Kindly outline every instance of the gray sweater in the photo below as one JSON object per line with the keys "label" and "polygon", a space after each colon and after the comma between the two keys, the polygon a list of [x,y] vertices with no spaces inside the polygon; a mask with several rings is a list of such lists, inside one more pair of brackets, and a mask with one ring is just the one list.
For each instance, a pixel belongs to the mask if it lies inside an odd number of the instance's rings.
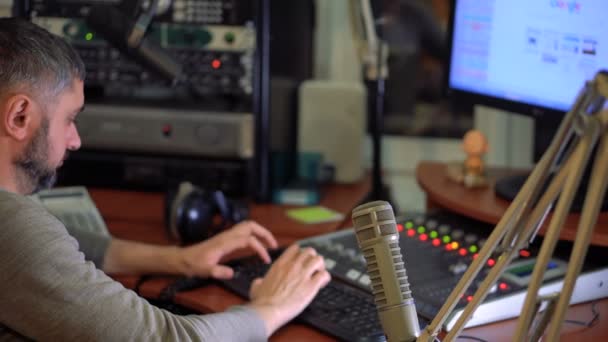
{"label": "gray sweater", "polygon": [[[45,341],[188,341],[195,340],[218,341],[258,341],[266,339],[265,325],[261,319],[253,310],[246,307],[236,307],[224,313],[204,315],[178,316],[154,306],[103,273],[100,269],[109,242],[107,238],[74,231],[71,236],[63,224],[32,199],[0,190],[0,341],[25,340],[29,339]],[[79,239],[80,245],[72,235]]]}

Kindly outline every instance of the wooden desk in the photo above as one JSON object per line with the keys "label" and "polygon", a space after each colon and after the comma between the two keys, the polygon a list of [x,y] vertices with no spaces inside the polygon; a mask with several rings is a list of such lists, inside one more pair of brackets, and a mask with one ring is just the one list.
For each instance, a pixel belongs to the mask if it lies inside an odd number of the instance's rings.
{"label": "wooden desk", "polygon": [[[427,195],[427,208],[443,208],[491,224],[497,224],[508,207],[510,203],[495,196],[494,183],[496,179],[510,174],[514,174],[514,170],[502,169],[492,169],[488,170],[490,181],[489,186],[484,188],[469,189],[448,179],[446,175],[446,164],[437,162],[423,162],[418,165],[416,172],[417,181]],[[593,245],[608,246],[608,212],[604,212],[599,215],[596,228],[591,239]],[[574,213],[569,215],[562,230],[560,239],[574,241],[580,214]],[[540,232],[541,235],[545,233],[549,220],[546,220]]]}

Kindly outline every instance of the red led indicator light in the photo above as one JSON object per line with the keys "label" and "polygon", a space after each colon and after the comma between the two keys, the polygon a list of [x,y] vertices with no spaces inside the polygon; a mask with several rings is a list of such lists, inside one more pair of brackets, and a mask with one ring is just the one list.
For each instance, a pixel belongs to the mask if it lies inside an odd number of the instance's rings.
{"label": "red led indicator light", "polygon": [[416,234],[415,230],[411,229],[413,230],[408,230],[407,233],[408,236],[411,237],[412,237]]}
{"label": "red led indicator light", "polygon": [[452,251],[453,249],[451,244],[447,244],[446,246],[445,244],[445,250],[448,251]]}
{"label": "red led indicator light", "polygon": [[401,224],[397,224],[397,230],[398,232],[402,232],[404,230],[404,226]]}
{"label": "red led indicator light", "polygon": [[170,124],[166,124],[164,125],[163,125],[161,130],[163,135],[166,137],[170,136],[171,135],[172,127]]}
{"label": "red led indicator light", "polygon": [[504,291],[508,289],[508,285],[505,283],[500,283],[499,285],[499,289]]}
{"label": "red led indicator light", "polygon": [[466,297],[467,301],[467,302],[471,302],[473,300],[473,296],[470,295]]}
{"label": "red led indicator light", "polygon": [[487,265],[491,267],[495,265],[496,261],[493,259],[488,259],[487,261]]}
{"label": "red led indicator light", "polygon": [[426,234],[421,234],[419,238],[422,241],[427,241],[428,239],[428,235]]}
{"label": "red led indicator light", "polygon": [[525,258],[530,257],[531,254],[530,251],[526,250],[520,250],[519,255],[520,253],[520,256]]}
{"label": "red led indicator light", "polygon": [[460,248],[462,249],[459,249],[458,253],[462,256],[466,256],[467,254],[467,250],[464,248]]}
{"label": "red led indicator light", "polygon": [[440,246],[441,244],[441,240],[437,238],[432,240],[432,245],[436,247]]}
{"label": "red led indicator light", "polygon": [[222,63],[219,59],[214,59],[211,63],[212,68],[217,69],[219,69],[221,67]]}
{"label": "red led indicator light", "polygon": [[478,257],[478,253],[476,253],[473,255],[473,259],[476,259]]}

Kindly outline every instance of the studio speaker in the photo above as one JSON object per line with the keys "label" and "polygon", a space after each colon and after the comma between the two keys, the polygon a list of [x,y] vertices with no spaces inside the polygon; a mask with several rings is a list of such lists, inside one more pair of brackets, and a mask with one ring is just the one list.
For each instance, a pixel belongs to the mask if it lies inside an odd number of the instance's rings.
{"label": "studio speaker", "polygon": [[353,183],[359,181],[363,175],[363,152],[365,135],[366,113],[366,92],[363,84],[352,82],[316,81],[303,82],[299,89],[298,114],[298,152],[303,153],[318,153],[322,155],[324,164],[334,166],[334,181],[338,183]]}

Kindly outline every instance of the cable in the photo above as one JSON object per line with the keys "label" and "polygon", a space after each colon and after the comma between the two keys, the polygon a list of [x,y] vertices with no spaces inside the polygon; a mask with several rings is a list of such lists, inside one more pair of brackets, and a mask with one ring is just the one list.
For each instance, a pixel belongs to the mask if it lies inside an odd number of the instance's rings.
{"label": "cable", "polygon": [[457,337],[461,339],[468,339],[481,342],[488,342],[488,341],[481,338],[480,338],[473,336],[465,335],[461,335]]}
{"label": "cable", "polygon": [[591,311],[593,315],[593,317],[588,321],[587,322],[575,320],[564,320],[565,323],[573,324],[587,327],[587,328],[591,327],[596,324],[599,320],[600,314],[598,310],[597,311],[597,306],[598,302],[597,301],[592,303],[591,307]]}

